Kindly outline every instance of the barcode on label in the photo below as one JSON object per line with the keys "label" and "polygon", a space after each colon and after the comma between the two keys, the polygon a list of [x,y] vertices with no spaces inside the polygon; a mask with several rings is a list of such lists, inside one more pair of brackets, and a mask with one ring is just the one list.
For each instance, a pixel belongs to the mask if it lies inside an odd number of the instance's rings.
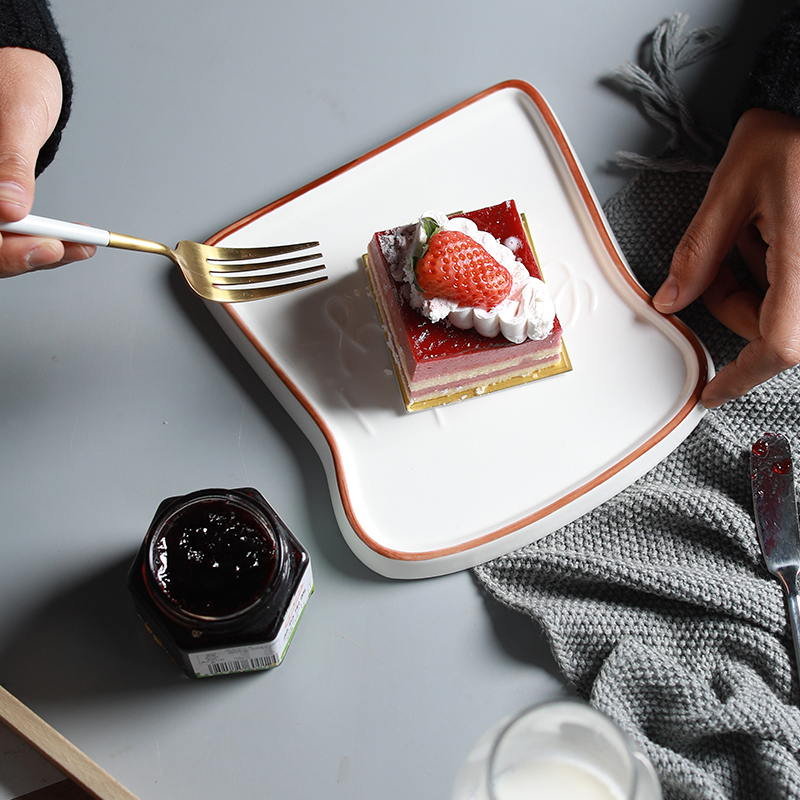
{"label": "barcode on label", "polygon": [[314,586],[310,565],[307,565],[282,624],[275,637],[268,642],[188,653],[188,659],[195,676],[199,678],[268,669],[280,664],[292,638],[296,626]]}
{"label": "barcode on label", "polygon": [[207,673],[211,675],[227,674],[254,670],[265,669],[276,665],[279,660],[277,656],[269,656],[206,664]]}

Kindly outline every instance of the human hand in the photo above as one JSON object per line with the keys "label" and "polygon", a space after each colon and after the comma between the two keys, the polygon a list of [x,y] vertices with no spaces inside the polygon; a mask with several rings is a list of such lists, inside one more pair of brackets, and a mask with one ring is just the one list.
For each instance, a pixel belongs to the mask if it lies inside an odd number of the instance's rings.
{"label": "human hand", "polygon": [[[51,59],[37,51],[9,47],[0,49],[0,222],[18,221],[29,213],[33,203],[36,161],[40,149],[55,128],[61,110],[62,88],[60,73]],[[0,237],[0,277],[11,276],[39,268],[56,266],[90,257],[97,248],[63,242],[53,239],[3,233]]]}
{"label": "human hand", "polygon": [[[700,400],[708,408],[718,407],[786,369],[800,363],[800,120],[772,110],[750,109],[743,114],[736,125],[724,155],[712,177],[704,199],[675,252],[668,277],[652,299],[656,308],[663,313],[677,312],[701,295],[711,314],[748,342],[734,361],[726,365],[705,387]],[[736,244],[754,282],[738,283],[725,259]]]}

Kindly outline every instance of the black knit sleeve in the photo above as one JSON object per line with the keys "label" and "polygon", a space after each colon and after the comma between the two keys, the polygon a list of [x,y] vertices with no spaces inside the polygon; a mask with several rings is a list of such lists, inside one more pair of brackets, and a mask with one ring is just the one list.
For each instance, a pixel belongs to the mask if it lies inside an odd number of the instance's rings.
{"label": "black knit sleeve", "polygon": [[70,113],[73,86],[70,67],[63,41],[57,29],[48,4],[46,0],[0,0],[0,46],[21,47],[38,51],[50,57],[58,68],[62,78],[63,96],[61,114],[52,135],[42,148],[37,161],[36,170],[37,177],[51,162],[57,150]]}
{"label": "black knit sleeve", "polygon": [[735,119],[750,108],[761,108],[783,112],[800,118],[800,2],[795,2],[792,7],[766,37],[756,57],[751,70],[738,95],[735,110]]}

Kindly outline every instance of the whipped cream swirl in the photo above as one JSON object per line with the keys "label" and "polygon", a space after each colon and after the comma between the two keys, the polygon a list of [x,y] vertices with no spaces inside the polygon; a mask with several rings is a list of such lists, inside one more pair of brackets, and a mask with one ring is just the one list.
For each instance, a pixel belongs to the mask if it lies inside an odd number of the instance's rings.
{"label": "whipped cream swirl", "polygon": [[[472,328],[485,337],[493,338],[500,334],[513,343],[521,343],[527,339],[538,340],[546,338],[552,330],[555,317],[555,306],[546,285],[540,280],[530,275],[525,266],[516,258],[515,253],[524,244],[516,237],[511,237],[502,243],[488,233],[480,230],[475,223],[464,217],[449,218],[443,213],[434,211],[423,214],[415,228],[414,245],[408,249],[408,256],[403,266],[403,278],[410,286],[410,304],[433,323],[446,319],[455,327],[464,330]],[[425,227],[420,221],[425,218],[431,218],[444,230],[461,231],[486,249],[492,257],[508,270],[512,278],[512,286],[508,296],[490,311],[477,307],[465,306],[441,297],[427,297],[416,287],[412,254],[427,241]]]}

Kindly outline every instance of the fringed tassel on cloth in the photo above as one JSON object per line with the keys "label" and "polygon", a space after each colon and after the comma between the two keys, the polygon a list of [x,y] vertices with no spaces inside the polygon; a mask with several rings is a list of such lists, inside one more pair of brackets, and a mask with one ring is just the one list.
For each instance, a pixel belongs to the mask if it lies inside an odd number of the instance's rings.
{"label": "fringed tassel on cloth", "polygon": [[618,152],[617,163],[626,168],[711,172],[719,161],[725,146],[724,138],[710,130],[698,127],[687,105],[676,79],[677,72],[718,50],[725,45],[718,28],[696,29],[685,32],[688,14],[678,13],[658,26],[652,37],[651,48],[651,72],[634,63],[627,63],[619,67],[614,74],[615,81],[637,96],[648,116],[668,131],[669,140],[663,153],[657,157],[645,157],[631,152]]}

